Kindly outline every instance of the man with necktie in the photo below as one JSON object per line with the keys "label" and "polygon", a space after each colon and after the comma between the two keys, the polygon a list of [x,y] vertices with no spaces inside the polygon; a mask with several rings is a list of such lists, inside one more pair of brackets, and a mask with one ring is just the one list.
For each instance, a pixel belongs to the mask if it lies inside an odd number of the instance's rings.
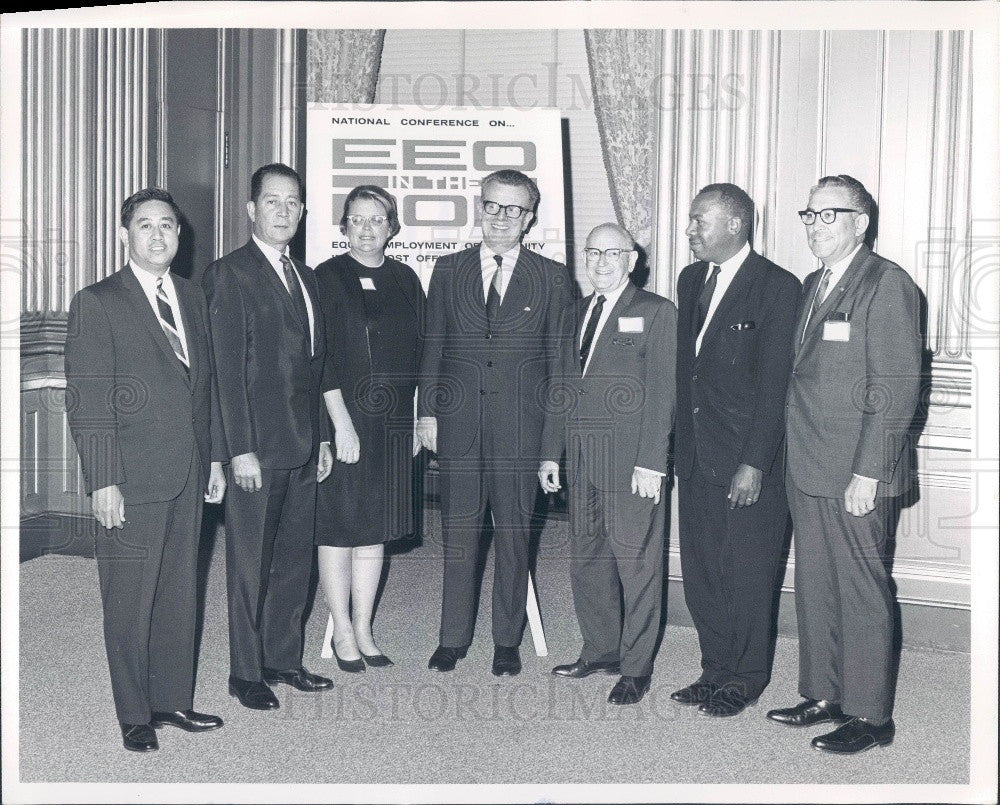
{"label": "man with necktie", "polygon": [[251,178],[251,200],[246,204],[253,231],[249,243],[210,264],[202,280],[208,299],[222,417],[231,462],[225,526],[230,652],[229,692],[246,707],[265,711],[280,706],[268,684],[283,682],[307,693],[332,688],[331,680],[308,672],[302,665],[302,623],[312,566],[316,484],[327,477],[332,467],[328,419],[322,409],[322,376],[326,337],[313,269],[290,257],[288,249],[304,212],[302,182],[296,171],[281,163],[260,167]]}
{"label": "man with necktie", "polygon": [[900,510],[899,496],[910,490],[915,476],[909,430],[919,398],[922,341],[919,318],[919,291],[905,270],[874,253],[865,243],[874,201],[864,186],[850,175],[823,177],[812,190],[807,208],[800,213],[810,249],[823,265],[807,277],[795,338],[795,353],[787,400],[787,491],[794,528],[796,605],[799,637],[799,692],[805,699],[794,707],[769,711],[770,720],[796,727],[832,722],[837,728],[812,740],[813,748],[833,753],[851,754],[893,742],[895,730],[892,718],[894,605],[891,580],[886,566],[888,541],[893,537]]}
{"label": "man with necktie", "polygon": [[81,460],[85,485],[98,523],[95,546],[104,617],[104,633],[115,705],[125,749],[142,752],[159,749],[154,727],[169,724],[194,733],[222,727],[221,718],[193,711],[195,655],[196,575],[203,502],[221,502],[227,486],[221,464],[227,458],[216,394],[205,301],[198,288],[169,270],[179,245],[180,213],[169,193],[156,187],[134,193],[122,206],[120,236],[128,251],[128,263],[119,271],[75,294],[70,307],[65,355],[67,417]]}
{"label": "man with necktie", "polygon": [[701,652],[701,674],[695,682],[670,695],[679,704],[697,706],[699,714],[718,717],[735,716],[756,700],[769,681],[773,601],[788,518],[783,479],[784,400],[792,358],[792,341],[801,288],[798,278],[753,251],[749,242],[754,216],[753,200],[737,185],[722,183],[705,186],[692,201],[686,234],[697,261],[682,270],[678,283],[677,428],[675,438],[675,468],[679,481],[679,538],[685,599],[698,634]]}
{"label": "man with necktie", "polygon": [[521,240],[533,222],[540,196],[535,181],[516,170],[500,170],[483,179],[478,207],[482,222],[482,245],[440,257],[435,265],[428,290],[426,332],[420,375],[418,435],[424,445],[438,454],[444,553],[444,579],[439,644],[428,664],[433,671],[451,672],[472,641],[475,613],[478,546],[487,508],[493,517],[495,561],[492,602],[493,675],[516,675],[522,668],[518,649],[524,628],[527,593],[529,531],[537,490],[536,479],[552,336],[559,311],[573,298],[573,282],[564,266],[521,246]]}
{"label": "man with necktie", "polygon": [[661,611],[668,444],[673,423],[676,308],[669,300],[637,288],[629,279],[638,257],[631,234],[615,223],[597,226],[588,237],[584,252],[587,275],[595,290],[589,298],[567,305],[560,319],[560,347],[544,425],[542,457],[537,474],[545,493],[559,490],[559,462],[564,452],[569,493],[571,548],[571,585],[584,645],[577,661],[553,668],[553,675],[578,679],[594,673],[621,674],[607,700],[614,705],[637,704],[649,688]]}

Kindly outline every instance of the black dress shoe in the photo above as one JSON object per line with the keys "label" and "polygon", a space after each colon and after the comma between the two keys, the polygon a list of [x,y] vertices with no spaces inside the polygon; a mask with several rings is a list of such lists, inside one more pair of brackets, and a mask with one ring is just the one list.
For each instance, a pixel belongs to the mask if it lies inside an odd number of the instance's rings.
{"label": "black dress shoe", "polygon": [[175,726],[189,732],[201,732],[213,730],[223,726],[223,721],[218,716],[200,713],[189,709],[190,710],[169,712],[155,711],[151,714],[151,726],[156,727],[162,726],[167,724]]}
{"label": "black dress shoe", "polygon": [[855,754],[879,746],[886,746],[892,743],[895,731],[894,723],[891,719],[883,725],[874,725],[860,718],[852,718],[832,732],[814,738],[810,743],[815,749],[835,754]]}
{"label": "black dress shoe", "polygon": [[453,671],[458,660],[464,658],[467,653],[467,647],[447,647],[439,645],[430,659],[428,665],[428,669],[443,672],[448,672]]}
{"label": "black dress shoe", "polygon": [[303,692],[314,692],[332,688],[333,684],[331,679],[307,671],[303,666],[297,668],[280,671],[274,669],[264,668],[262,672],[265,682],[270,684],[285,683]]}
{"label": "black dress shoe", "polygon": [[148,724],[135,725],[121,722],[120,726],[123,740],[123,745],[126,750],[137,752],[149,752],[159,750],[158,742],[156,734],[152,727]]}
{"label": "black dress shoe", "polygon": [[700,706],[698,710],[698,714],[713,717],[729,717],[737,715],[749,706],[756,705],[757,697],[750,699],[745,696],[742,691],[732,686],[723,686],[714,692],[709,700]]}
{"label": "black dress shoe", "polygon": [[550,673],[559,676],[569,678],[583,678],[595,673],[603,673],[609,675],[616,675],[620,673],[620,661],[589,662],[579,658],[575,663],[555,666]]}
{"label": "black dress shoe", "polygon": [[267,710],[278,709],[280,705],[272,690],[263,682],[245,680],[230,676],[228,686],[230,695],[237,697],[241,704],[247,708],[259,710]]}
{"label": "black dress shoe", "polygon": [[617,705],[628,705],[638,703],[650,687],[651,677],[647,675],[634,677],[623,675],[615,685],[608,697],[608,702]]}
{"label": "black dress shoe", "polygon": [[670,696],[671,700],[684,705],[699,705],[708,702],[712,695],[719,687],[713,683],[701,681],[696,681],[695,683],[674,692]]}
{"label": "black dress shoe", "polygon": [[371,667],[378,668],[393,666],[394,665],[393,661],[383,654],[367,655],[362,652],[361,655],[365,664]]}
{"label": "black dress shoe", "polygon": [[340,658],[336,650],[333,638],[331,638],[331,647],[337,664],[341,671],[349,673],[359,673],[365,671],[365,663],[361,658],[352,660],[347,660]]}
{"label": "black dress shoe", "polygon": [[494,654],[492,664],[492,674],[495,676],[515,676],[519,674],[522,668],[518,647],[510,647],[495,645]]}
{"label": "black dress shoe", "polygon": [[841,709],[840,705],[823,700],[806,699],[794,707],[770,710],[766,715],[768,719],[788,726],[801,727],[830,722],[841,723],[847,720]]}

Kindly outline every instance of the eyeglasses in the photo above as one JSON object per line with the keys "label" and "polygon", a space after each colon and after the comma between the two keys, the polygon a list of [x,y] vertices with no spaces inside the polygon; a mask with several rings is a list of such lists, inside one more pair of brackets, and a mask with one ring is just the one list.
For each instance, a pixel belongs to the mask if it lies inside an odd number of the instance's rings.
{"label": "eyeglasses", "polygon": [[810,225],[814,223],[817,217],[825,224],[832,224],[836,219],[837,213],[846,213],[850,212],[859,213],[862,211],[851,208],[827,208],[817,211],[808,209],[797,212],[803,224]]}
{"label": "eyeglasses", "polygon": [[483,201],[483,207],[485,212],[490,215],[497,215],[502,208],[505,212],[507,217],[513,219],[519,219],[523,213],[530,210],[514,204],[502,205],[493,201]]}
{"label": "eyeglasses", "polygon": [[622,254],[627,254],[635,251],[634,249],[612,248],[603,250],[595,248],[585,248],[583,251],[586,258],[587,262],[594,263],[598,262],[603,254],[608,261],[613,261],[619,259]]}
{"label": "eyeglasses", "polygon": [[363,215],[350,215],[346,217],[352,226],[358,227],[362,227],[367,223],[374,227],[382,226],[387,221],[387,217],[383,215],[361,216]]}

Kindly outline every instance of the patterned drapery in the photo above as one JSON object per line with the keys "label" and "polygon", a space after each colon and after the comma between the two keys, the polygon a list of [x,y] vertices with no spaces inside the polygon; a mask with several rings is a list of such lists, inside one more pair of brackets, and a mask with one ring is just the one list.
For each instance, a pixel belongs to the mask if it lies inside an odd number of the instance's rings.
{"label": "patterned drapery", "polygon": [[593,91],[594,103],[613,204],[619,223],[628,229],[639,244],[647,248],[651,245],[654,199],[656,100],[653,96],[657,67],[657,32],[652,30],[585,30],[585,39]]}
{"label": "patterned drapery", "polygon": [[337,103],[370,103],[374,101],[384,39],[385,30],[309,30],[307,40],[307,101],[312,102]]}

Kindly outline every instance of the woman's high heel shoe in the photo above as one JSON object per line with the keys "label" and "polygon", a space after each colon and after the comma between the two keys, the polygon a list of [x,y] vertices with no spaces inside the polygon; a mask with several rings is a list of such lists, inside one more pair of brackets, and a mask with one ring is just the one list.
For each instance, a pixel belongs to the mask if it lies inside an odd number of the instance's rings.
{"label": "woman's high heel shoe", "polygon": [[331,637],[331,647],[337,664],[340,670],[349,673],[357,673],[366,671],[365,663],[362,659],[352,660],[347,660],[341,659],[337,653],[335,645],[335,641]]}
{"label": "woman's high heel shoe", "polygon": [[383,654],[370,655],[364,654],[362,651],[361,655],[365,663],[371,667],[376,668],[388,667],[394,665],[393,661]]}

